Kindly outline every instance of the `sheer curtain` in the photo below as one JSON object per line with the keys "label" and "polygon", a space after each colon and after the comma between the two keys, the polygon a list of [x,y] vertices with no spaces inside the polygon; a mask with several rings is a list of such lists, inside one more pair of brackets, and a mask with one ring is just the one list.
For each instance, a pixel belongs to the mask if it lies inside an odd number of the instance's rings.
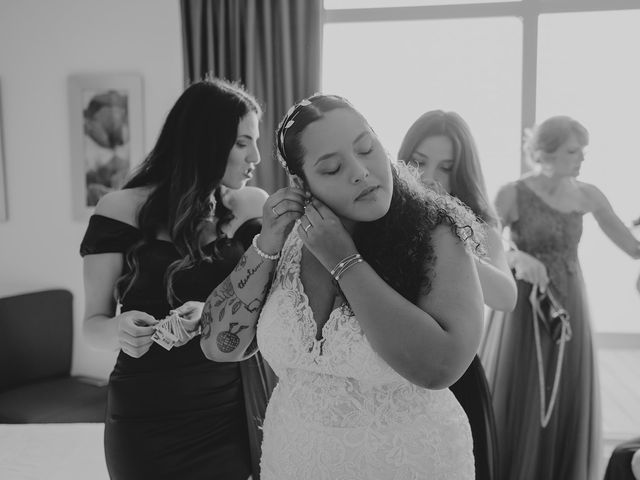
{"label": "sheer curtain", "polygon": [[263,161],[258,167],[253,183],[271,193],[286,185],[286,175],[273,156],[274,131],[279,121],[293,103],[319,90],[321,78],[321,60],[323,0],[181,0],[185,80],[186,84],[202,78],[208,71],[216,76],[239,81],[261,101],[264,109],[259,146]]}

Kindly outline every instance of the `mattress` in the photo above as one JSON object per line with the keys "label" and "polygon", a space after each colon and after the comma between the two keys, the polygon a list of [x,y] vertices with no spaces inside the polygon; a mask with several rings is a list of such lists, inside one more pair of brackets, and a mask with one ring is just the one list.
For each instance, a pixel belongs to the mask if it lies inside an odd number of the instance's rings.
{"label": "mattress", "polygon": [[0,478],[4,480],[88,480],[108,480],[108,476],[104,456],[103,439],[104,423],[50,424],[0,424]]}

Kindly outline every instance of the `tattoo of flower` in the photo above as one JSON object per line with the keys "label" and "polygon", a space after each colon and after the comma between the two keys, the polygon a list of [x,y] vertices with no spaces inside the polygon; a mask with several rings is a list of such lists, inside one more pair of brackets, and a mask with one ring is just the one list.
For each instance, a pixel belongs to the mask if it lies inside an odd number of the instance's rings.
{"label": "tattoo of flower", "polygon": [[214,307],[218,307],[224,303],[226,303],[228,299],[232,297],[235,293],[232,285],[230,280],[226,279],[222,285],[222,289],[215,292],[215,300],[213,304]]}

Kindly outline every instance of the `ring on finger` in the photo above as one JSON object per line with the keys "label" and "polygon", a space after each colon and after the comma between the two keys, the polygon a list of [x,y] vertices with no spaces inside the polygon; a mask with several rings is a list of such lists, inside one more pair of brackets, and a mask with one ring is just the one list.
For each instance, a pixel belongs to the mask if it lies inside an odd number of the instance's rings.
{"label": "ring on finger", "polygon": [[276,210],[276,206],[273,206],[272,209],[272,211],[276,218],[278,218],[281,214]]}
{"label": "ring on finger", "polygon": [[[305,215],[303,215],[300,220],[301,225],[303,226],[303,230],[304,230],[306,234],[308,231],[312,226],[311,222],[307,216]],[[304,219],[306,224],[307,225],[303,225],[302,219]]]}

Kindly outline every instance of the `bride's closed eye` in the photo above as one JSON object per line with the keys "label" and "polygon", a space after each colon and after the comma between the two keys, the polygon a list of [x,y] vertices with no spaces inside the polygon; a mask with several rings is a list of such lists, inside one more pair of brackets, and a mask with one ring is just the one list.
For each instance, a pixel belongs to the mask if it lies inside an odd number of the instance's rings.
{"label": "bride's closed eye", "polygon": [[374,152],[376,146],[372,145],[368,149],[364,151],[360,151],[359,154],[362,155],[368,155]]}

